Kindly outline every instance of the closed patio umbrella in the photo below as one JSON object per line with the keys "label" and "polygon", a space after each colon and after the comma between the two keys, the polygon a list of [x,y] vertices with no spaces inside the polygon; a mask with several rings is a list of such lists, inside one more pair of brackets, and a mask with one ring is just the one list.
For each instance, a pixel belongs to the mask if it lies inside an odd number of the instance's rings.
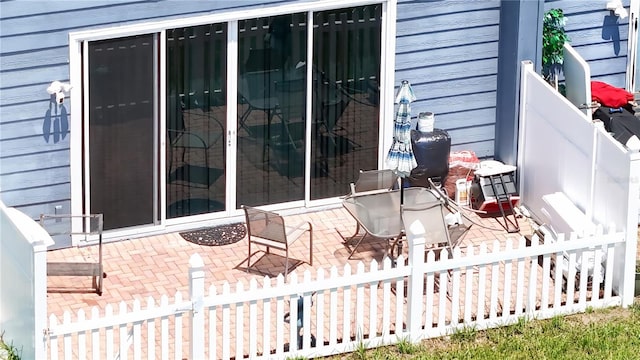
{"label": "closed patio umbrella", "polygon": [[[416,100],[416,98],[408,80],[403,80],[400,88],[396,97],[395,103],[399,104],[394,121],[393,143],[387,155],[386,162],[388,167],[393,170],[399,177],[403,178],[408,177],[413,169],[417,167],[417,163],[412,148],[410,134],[411,128],[410,107],[410,103]],[[401,184],[401,203],[403,200],[403,187]]]}

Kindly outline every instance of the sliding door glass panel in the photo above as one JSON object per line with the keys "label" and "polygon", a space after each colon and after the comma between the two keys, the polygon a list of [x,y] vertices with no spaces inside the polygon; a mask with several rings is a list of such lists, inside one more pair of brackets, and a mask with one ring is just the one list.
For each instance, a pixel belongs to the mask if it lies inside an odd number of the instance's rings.
{"label": "sliding door glass panel", "polygon": [[378,4],[314,13],[313,44],[313,87],[312,105],[313,117],[311,155],[314,166],[311,167],[311,199],[320,199],[344,195],[348,190],[348,184],[356,180],[359,170],[377,169],[378,163],[379,127],[380,106],[379,101],[379,89],[381,54],[381,24],[382,6]]}
{"label": "sliding door glass panel", "polygon": [[306,107],[306,52],[307,34],[306,13],[260,18],[239,21],[238,47],[238,80],[237,187],[237,206],[243,204],[252,206],[285,202],[304,199],[304,191]]}
{"label": "sliding door glass panel", "polygon": [[153,65],[155,50],[154,35],[144,35],[132,37],[90,42],[88,48],[88,99],[90,206],[90,213],[103,213],[105,230],[139,225],[152,224],[154,220],[154,132],[156,103],[153,95],[157,84]]}
{"label": "sliding door glass panel", "polygon": [[166,180],[167,218],[173,218],[225,210],[226,179],[225,174],[226,86],[227,28],[226,24],[207,25],[167,30],[167,103],[166,113],[167,125]]}

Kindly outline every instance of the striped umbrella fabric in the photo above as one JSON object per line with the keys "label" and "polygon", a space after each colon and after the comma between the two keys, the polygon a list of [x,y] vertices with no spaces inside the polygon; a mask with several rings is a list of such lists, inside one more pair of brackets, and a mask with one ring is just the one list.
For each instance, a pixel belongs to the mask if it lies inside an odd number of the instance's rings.
{"label": "striped umbrella fabric", "polygon": [[395,104],[399,104],[394,121],[393,143],[386,157],[386,164],[391,169],[399,176],[404,178],[409,176],[412,170],[418,166],[412,149],[410,135],[411,126],[410,107],[410,103],[417,100],[408,80],[403,80],[395,100]]}

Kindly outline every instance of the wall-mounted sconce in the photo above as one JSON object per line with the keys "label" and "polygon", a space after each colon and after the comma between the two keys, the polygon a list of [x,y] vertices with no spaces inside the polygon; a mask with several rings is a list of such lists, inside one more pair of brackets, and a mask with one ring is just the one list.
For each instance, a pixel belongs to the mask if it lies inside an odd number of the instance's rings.
{"label": "wall-mounted sconce", "polygon": [[625,19],[628,15],[627,11],[622,4],[621,0],[613,0],[606,3],[606,9],[611,11],[617,16],[621,19]]}
{"label": "wall-mounted sconce", "polygon": [[48,94],[54,95],[55,93],[56,98],[56,102],[57,104],[61,104],[64,102],[65,94],[69,92],[72,87],[70,84],[60,83],[62,82],[57,81],[53,81],[50,85],[46,90]]}

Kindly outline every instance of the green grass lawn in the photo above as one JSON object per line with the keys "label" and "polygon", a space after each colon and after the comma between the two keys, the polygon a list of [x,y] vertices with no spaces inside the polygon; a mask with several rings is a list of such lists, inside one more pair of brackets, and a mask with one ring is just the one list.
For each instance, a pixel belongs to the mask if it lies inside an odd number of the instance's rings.
{"label": "green grass lawn", "polygon": [[589,310],[585,313],[568,316],[560,316],[549,319],[527,321],[523,319],[515,325],[482,331],[468,328],[446,337],[426,340],[417,345],[404,341],[394,346],[369,350],[359,349],[352,353],[341,356],[329,357],[328,359],[503,359],[572,359],[640,359],[640,302],[626,309],[616,308]]}

